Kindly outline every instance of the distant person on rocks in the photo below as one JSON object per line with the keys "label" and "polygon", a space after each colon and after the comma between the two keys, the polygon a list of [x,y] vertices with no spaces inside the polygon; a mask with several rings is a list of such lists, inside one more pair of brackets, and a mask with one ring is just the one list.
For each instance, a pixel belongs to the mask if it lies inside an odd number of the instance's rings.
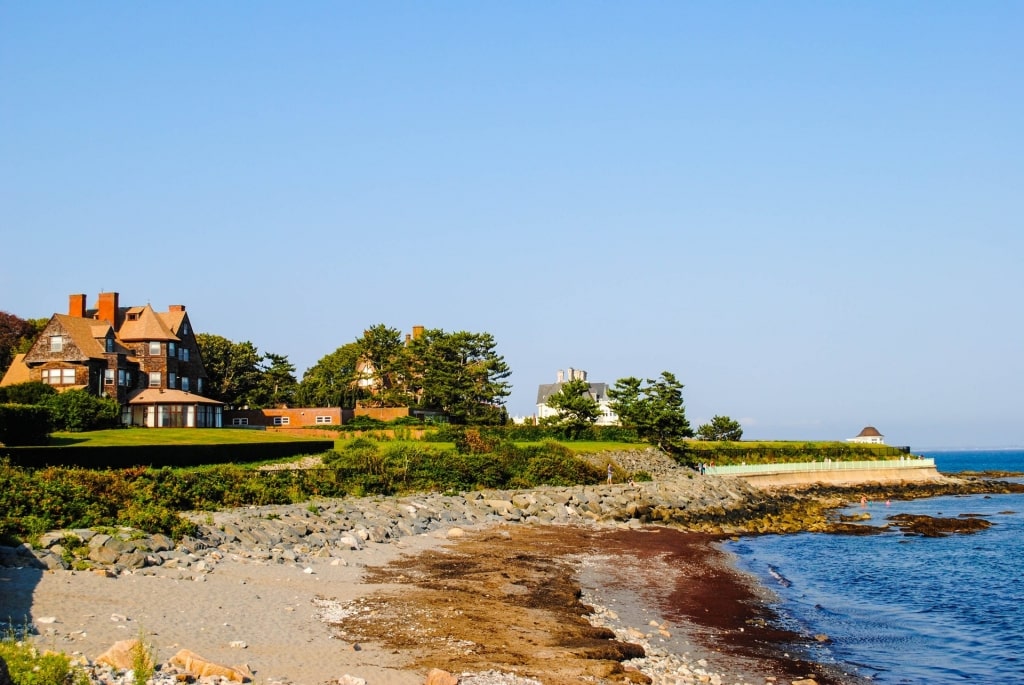
{"label": "distant person on rocks", "polygon": [[612,484],[613,480],[613,468],[611,464],[609,464],[607,468],[607,482],[609,485]]}

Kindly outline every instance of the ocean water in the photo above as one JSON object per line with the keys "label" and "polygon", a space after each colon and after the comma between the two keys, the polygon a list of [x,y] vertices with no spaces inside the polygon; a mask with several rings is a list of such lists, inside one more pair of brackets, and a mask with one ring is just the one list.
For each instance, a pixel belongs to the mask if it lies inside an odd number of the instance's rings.
{"label": "ocean water", "polygon": [[[979,533],[933,538],[906,536],[900,531],[869,536],[811,534],[747,537],[725,545],[736,557],[738,567],[755,575],[776,594],[781,625],[806,635],[827,634],[831,641],[811,647],[814,660],[837,664],[878,683],[933,684],[974,682],[1024,684],[1024,495],[941,497],[910,501],[872,502],[849,511],[868,511],[876,524],[890,515],[903,512],[949,517],[970,513],[983,515],[995,525]],[[968,470],[1004,470],[1024,472],[1024,450],[991,451],[931,451],[924,455],[936,458],[939,471],[950,473]]]}

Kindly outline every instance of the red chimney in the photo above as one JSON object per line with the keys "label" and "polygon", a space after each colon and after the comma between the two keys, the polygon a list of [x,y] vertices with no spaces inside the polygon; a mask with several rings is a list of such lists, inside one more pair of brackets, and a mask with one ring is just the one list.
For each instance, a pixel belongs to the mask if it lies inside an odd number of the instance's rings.
{"label": "red chimney", "polygon": [[174,305],[169,305],[168,312],[184,312],[186,308],[184,305],[176,304],[172,304]]}
{"label": "red chimney", "polygon": [[97,319],[106,321],[112,325],[116,330],[119,323],[117,319],[119,314],[118,305],[119,295],[115,292],[109,293],[100,293],[98,304]]}
{"label": "red chimney", "polygon": [[69,297],[69,306],[68,315],[72,317],[81,318],[85,318],[86,302],[86,294],[71,294]]}

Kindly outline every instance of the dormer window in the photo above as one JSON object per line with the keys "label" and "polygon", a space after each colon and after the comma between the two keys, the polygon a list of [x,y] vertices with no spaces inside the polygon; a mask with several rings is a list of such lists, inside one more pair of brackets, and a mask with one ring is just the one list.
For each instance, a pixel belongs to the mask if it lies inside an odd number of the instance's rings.
{"label": "dormer window", "polygon": [[139,314],[136,312],[128,312],[125,318],[129,321],[137,321],[139,318]]}
{"label": "dormer window", "polygon": [[114,341],[112,337],[107,337],[105,340],[105,353],[114,353]]}

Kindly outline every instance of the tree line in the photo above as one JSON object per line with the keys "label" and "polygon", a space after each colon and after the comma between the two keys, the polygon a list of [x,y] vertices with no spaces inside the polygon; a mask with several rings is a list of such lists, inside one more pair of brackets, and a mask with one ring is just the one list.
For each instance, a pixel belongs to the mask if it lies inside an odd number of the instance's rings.
{"label": "tree line", "polygon": [[[682,392],[684,385],[670,371],[663,371],[657,379],[644,379],[629,377],[618,379],[608,390],[609,407],[615,412],[622,426],[635,430],[639,438],[668,453],[679,456],[686,452],[686,440],[696,437],[702,440],[733,441],[742,439],[742,428],[738,422],[726,416],[715,416],[708,424],[703,424],[694,432],[687,418]],[[548,398],[547,405],[556,411],[556,415],[544,418],[540,422],[562,427],[571,436],[596,423],[601,414],[600,402],[591,394],[590,384],[584,380],[574,379],[562,384],[559,389]]]}
{"label": "tree line", "polygon": [[[363,335],[322,357],[299,378],[287,355],[261,351],[250,341],[236,342],[215,334],[201,333],[195,335],[208,379],[203,395],[232,407],[266,408],[283,406],[356,407],[408,407],[417,412],[441,415],[449,422],[461,425],[501,425],[509,419],[503,403],[511,389],[509,368],[490,333],[423,329],[406,339],[399,330],[381,323],[366,329]],[[636,430],[639,437],[669,452],[680,450],[681,441],[695,437],[705,440],[740,440],[743,434],[739,423],[726,416],[716,416],[694,432],[687,420],[682,396],[683,384],[666,370],[657,379],[621,378],[608,390],[609,403],[623,426]],[[541,422],[561,427],[570,439],[597,421],[602,411],[586,380],[569,380],[547,402],[558,414]],[[23,319],[0,311],[0,373],[6,370],[16,354],[27,351],[48,319]]]}
{"label": "tree line", "polygon": [[297,380],[294,366],[284,354],[262,353],[249,341],[237,343],[218,335],[203,333],[195,335],[208,377],[205,395],[233,407],[267,408],[281,406],[308,406],[353,408],[358,404],[369,407],[408,407],[421,412],[441,414],[451,423],[472,425],[499,424],[508,420],[503,401],[510,393],[510,368],[497,350],[492,334],[463,331],[450,332],[439,329],[425,329],[407,340],[398,329],[379,324],[368,328],[362,336],[322,357]]}

